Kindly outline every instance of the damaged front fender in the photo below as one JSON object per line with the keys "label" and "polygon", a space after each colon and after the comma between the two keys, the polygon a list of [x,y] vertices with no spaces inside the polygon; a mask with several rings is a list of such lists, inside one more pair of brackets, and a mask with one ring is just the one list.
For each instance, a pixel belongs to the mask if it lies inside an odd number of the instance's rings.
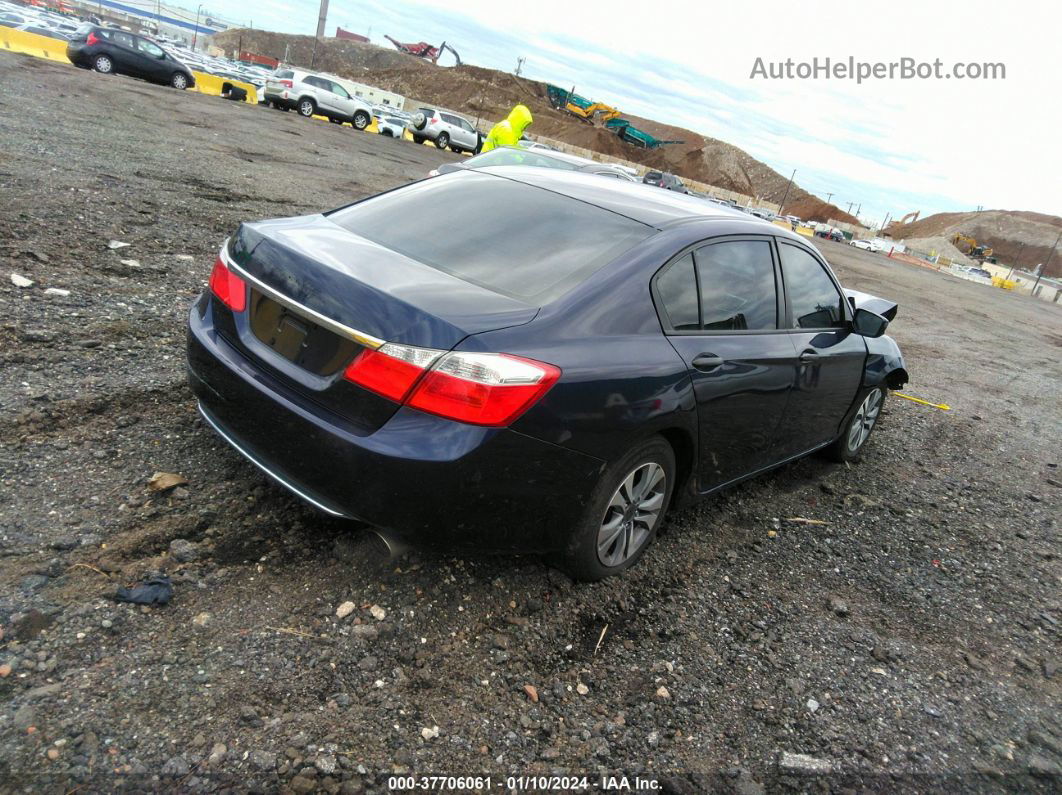
{"label": "damaged front fender", "polygon": [[885,385],[890,389],[900,389],[908,382],[909,378],[904,359],[896,342],[890,336],[884,335],[877,338],[866,339],[868,354],[864,374],[864,386],[871,386]]}

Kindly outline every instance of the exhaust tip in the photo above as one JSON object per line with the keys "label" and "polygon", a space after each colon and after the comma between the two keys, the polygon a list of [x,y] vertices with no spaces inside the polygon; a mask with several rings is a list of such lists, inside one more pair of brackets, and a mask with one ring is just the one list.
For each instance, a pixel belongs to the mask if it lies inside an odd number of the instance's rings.
{"label": "exhaust tip", "polygon": [[370,534],[373,539],[373,545],[379,552],[382,557],[386,557],[389,562],[393,561],[406,553],[410,548],[408,544],[403,541],[397,536],[389,531],[374,528],[370,530]]}

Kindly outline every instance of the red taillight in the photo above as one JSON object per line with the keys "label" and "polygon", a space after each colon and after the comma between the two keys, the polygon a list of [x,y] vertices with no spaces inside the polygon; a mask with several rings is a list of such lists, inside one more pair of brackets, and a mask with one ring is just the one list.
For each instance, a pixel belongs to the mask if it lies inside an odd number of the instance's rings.
{"label": "red taillight", "polygon": [[220,257],[217,257],[209,282],[210,289],[219,300],[233,311],[240,312],[245,311],[247,296],[247,286],[245,281],[231,271],[224,263]]}
{"label": "red taillight", "polygon": [[510,424],[548,391],[561,375],[560,369],[550,364],[505,354],[453,352],[449,353],[388,343],[379,349],[362,352],[343,373],[349,380],[386,397],[422,411],[465,423],[487,426],[505,426]]}
{"label": "red taillight", "polygon": [[293,81],[288,79],[282,79],[279,81],[285,88],[293,88]]}
{"label": "red taillight", "polygon": [[353,360],[344,373],[344,377],[357,384],[390,399],[401,403],[411,388],[431,364],[441,355],[441,351],[387,343],[377,350],[366,350]]}
{"label": "red taillight", "polygon": [[86,45],[95,45],[100,43],[100,39],[96,35],[94,32],[90,32],[87,37],[86,41]]}

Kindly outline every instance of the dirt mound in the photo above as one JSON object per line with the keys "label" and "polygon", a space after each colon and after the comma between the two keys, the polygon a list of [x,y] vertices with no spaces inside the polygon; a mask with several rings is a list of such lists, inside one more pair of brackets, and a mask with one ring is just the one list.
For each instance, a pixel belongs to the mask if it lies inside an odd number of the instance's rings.
{"label": "dirt mound", "polygon": [[[938,237],[950,242],[958,234],[974,238],[978,244],[991,246],[998,261],[1031,270],[1041,263],[1047,263],[1052,248],[1062,230],[1062,218],[1029,211],[988,210],[979,212],[955,213],[939,213],[902,226],[893,224],[888,231],[895,240]],[[1047,269],[1047,275],[1062,276],[1062,257],[1056,252]]]}
{"label": "dirt mound", "polygon": [[[422,102],[428,102],[484,119],[503,118],[519,101],[529,106],[536,120],[531,133],[667,171],[680,176],[777,204],[786,197],[786,211],[812,221],[838,220],[857,224],[857,219],[793,185],[786,196],[787,178],[733,145],[677,127],[625,113],[625,119],[659,139],[684,141],[649,151],[630,146],[602,128],[589,125],[549,106],[545,84],[479,66],[435,67],[423,59],[369,44],[328,38],[318,41],[314,67],[383,88]],[[215,35],[214,42],[228,52],[239,48],[300,65],[310,65],[315,38],[255,30],[237,29]]]}
{"label": "dirt mound", "polygon": [[967,257],[946,238],[941,236],[920,238],[909,238],[905,240],[906,248],[919,252],[931,255],[941,255],[961,264],[975,264],[974,260]]}

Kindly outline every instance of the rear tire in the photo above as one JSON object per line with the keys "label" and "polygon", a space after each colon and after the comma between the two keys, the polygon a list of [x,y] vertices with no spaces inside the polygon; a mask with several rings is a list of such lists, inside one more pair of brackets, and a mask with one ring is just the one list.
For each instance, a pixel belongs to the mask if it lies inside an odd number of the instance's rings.
{"label": "rear tire", "polygon": [[553,556],[552,563],[578,580],[594,581],[620,573],[637,563],[655,538],[668,508],[674,487],[676,467],[674,453],[669,443],[660,437],[653,437],[637,446],[620,460],[608,468],[594,488],[588,501],[586,511],[574,529],[564,549]]}
{"label": "rear tire", "polygon": [[425,138],[415,135],[413,135],[413,139],[414,143],[421,145],[425,143]]}
{"label": "rear tire", "polygon": [[113,62],[109,56],[101,54],[96,56],[93,60],[92,64],[92,68],[96,71],[103,74],[112,74],[114,69]]}
{"label": "rear tire", "polygon": [[316,114],[317,110],[315,102],[311,99],[306,98],[299,100],[297,108],[300,115],[309,118]]}
{"label": "rear tire", "polygon": [[441,150],[446,149],[449,144],[450,138],[448,134],[442,131],[435,140],[434,143],[436,147]]}
{"label": "rear tire", "polygon": [[854,409],[848,418],[838,439],[825,449],[826,455],[833,460],[840,462],[857,461],[861,456],[867,441],[878,422],[887,392],[884,387],[876,386],[862,391],[857,398]]}
{"label": "rear tire", "polygon": [[184,73],[176,72],[171,76],[170,85],[174,88],[180,90],[185,90],[188,86],[188,78]]}
{"label": "rear tire", "polygon": [[371,121],[369,114],[364,111],[356,111],[352,119],[352,124],[355,129],[364,130],[368,127]]}

